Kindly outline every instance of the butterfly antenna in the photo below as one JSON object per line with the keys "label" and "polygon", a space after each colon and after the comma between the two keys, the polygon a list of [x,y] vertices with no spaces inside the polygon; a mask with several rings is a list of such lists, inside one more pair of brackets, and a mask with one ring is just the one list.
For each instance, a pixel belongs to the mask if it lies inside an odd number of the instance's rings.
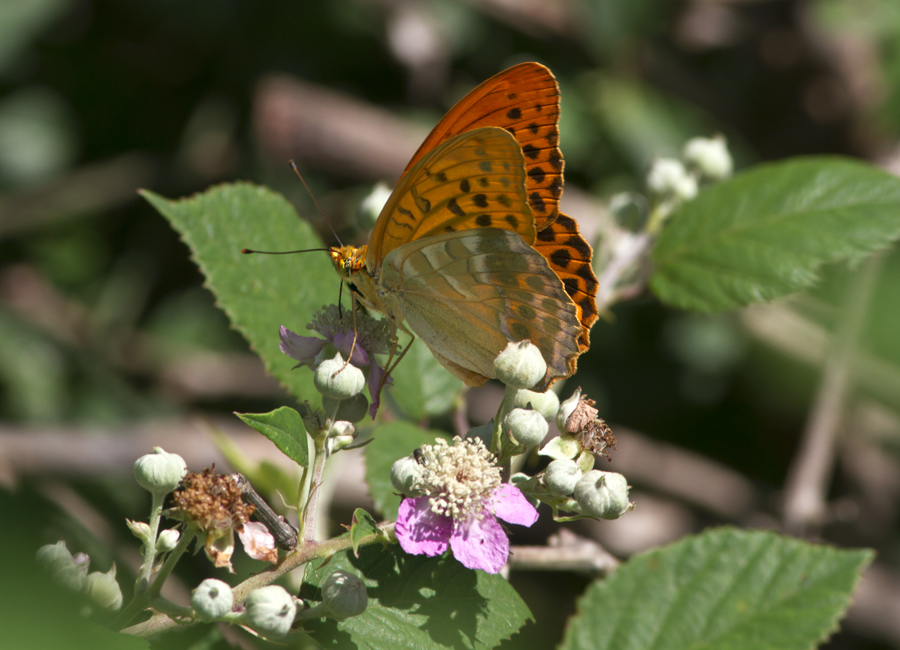
{"label": "butterfly antenna", "polygon": [[315,197],[302,175],[293,159],[289,159],[289,163],[310,196],[314,204],[325,222],[328,226],[339,245],[343,247],[343,244]]}
{"label": "butterfly antenna", "polygon": [[285,255],[301,253],[322,251],[327,252],[331,250],[326,247],[322,248],[318,248],[286,251],[267,251],[244,248],[241,250],[242,254],[256,254],[279,255]]}

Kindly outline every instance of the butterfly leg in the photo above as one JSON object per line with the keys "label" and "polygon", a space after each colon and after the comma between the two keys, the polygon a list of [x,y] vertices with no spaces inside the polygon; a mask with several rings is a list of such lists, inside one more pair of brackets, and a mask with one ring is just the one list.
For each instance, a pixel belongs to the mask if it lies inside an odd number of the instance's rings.
{"label": "butterfly leg", "polygon": [[358,339],[358,329],[356,321],[357,303],[355,294],[351,294],[352,298],[353,333],[354,334],[349,354],[342,367],[333,373],[333,378],[341,372],[349,365],[350,361],[353,357]]}

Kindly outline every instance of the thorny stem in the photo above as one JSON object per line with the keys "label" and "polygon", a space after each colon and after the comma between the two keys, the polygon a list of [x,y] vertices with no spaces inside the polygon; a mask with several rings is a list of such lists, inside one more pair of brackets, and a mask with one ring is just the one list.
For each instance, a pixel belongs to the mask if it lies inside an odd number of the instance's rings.
{"label": "thorny stem", "polygon": [[784,527],[789,533],[797,535],[809,532],[810,527],[820,525],[825,517],[827,489],[836,451],[837,438],[844,413],[847,395],[852,385],[852,367],[857,341],[865,321],[866,311],[879,274],[883,256],[876,256],[867,260],[853,277],[841,304],[838,323],[814,403],[809,415],[795,460],[788,473],[784,501]]}
{"label": "thorny stem", "polygon": [[[285,556],[280,563],[252,576],[233,588],[234,601],[236,605],[242,604],[251,592],[261,587],[272,584],[278,579],[289,572],[317,558],[327,558],[339,552],[352,548],[353,544],[349,534],[323,542],[306,542]],[[162,613],[155,613],[151,618],[121,631],[124,633],[146,638],[178,627],[181,624]],[[381,531],[367,536],[358,542],[360,546],[384,542],[385,536],[393,537],[395,527],[391,524],[383,527]]]}
{"label": "thorny stem", "polygon": [[140,594],[146,591],[156,556],[156,549],[159,525],[166,495],[155,492],[151,494],[151,508],[149,520],[150,536],[144,541],[143,550],[143,562],[135,582],[135,595]]}
{"label": "thorny stem", "polygon": [[504,396],[494,419],[494,429],[491,444],[491,452],[498,456],[500,463],[503,480],[507,481],[511,474],[511,456],[504,447],[504,443],[509,441],[504,441],[502,437],[502,428],[501,424],[504,417],[514,408],[517,389],[506,385]]}
{"label": "thorny stem", "polygon": [[299,510],[302,514],[300,535],[302,542],[313,542],[315,539],[318,504],[326,461],[328,457],[328,449],[327,442],[334,426],[340,404],[336,402],[334,412],[327,414],[328,429],[324,431],[318,430],[308,437],[310,448],[310,459],[312,463],[312,472],[307,467],[304,473],[304,485],[300,503],[298,504]]}
{"label": "thorny stem", "polygon": [[158,596],[165,581],[182,555],[196,535],[192,528],[186,527],[183,531],[177,545],[171,552],[150,586],[143,592],[135,596],[132,600],[117,616],[113,623],[113,628],[118,629],[126,624],[145,608],[149,606],[152,600]]}

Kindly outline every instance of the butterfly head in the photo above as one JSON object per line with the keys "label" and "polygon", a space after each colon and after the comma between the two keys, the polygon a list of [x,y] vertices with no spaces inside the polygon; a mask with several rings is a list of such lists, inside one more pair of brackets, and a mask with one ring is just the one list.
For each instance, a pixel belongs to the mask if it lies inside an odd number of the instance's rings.
{"label": "butterfly head", "polygon": [[367,247],[342,246],[329,248],[329,254],[335,268],[342,277],[348,278],[359,271],[365,266],[365,262]]}

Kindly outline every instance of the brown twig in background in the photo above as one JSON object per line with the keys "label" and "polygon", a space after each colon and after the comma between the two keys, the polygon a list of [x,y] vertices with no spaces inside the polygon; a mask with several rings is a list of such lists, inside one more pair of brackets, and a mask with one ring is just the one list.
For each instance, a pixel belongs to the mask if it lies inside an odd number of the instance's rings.
{"label": "brown twig in background", "polygon": [[847,396],[852,384],[852,360],[881,264],[881,256],[868,259],[853,277],[842,305],[831,351],[823,373],[822,379],[797,452],[787,477],[784,501],[784,524],[787,531],[795,535],[808,534],[816,530],[824,521],[826,510],[826,497]]}

